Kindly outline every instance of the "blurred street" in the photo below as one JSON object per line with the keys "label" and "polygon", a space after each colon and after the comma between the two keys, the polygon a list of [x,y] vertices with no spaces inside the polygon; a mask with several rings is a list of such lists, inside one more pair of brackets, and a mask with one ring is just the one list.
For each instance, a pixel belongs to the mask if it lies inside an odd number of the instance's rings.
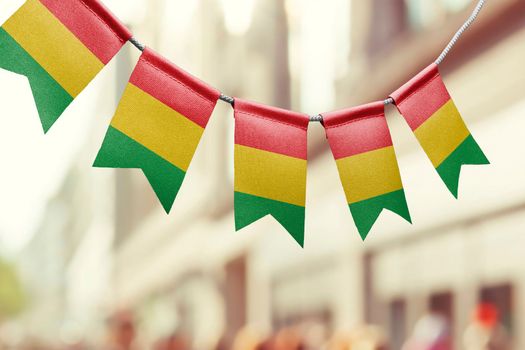
{"label": "blurred street", "polygon": [[[493,164],[463,168],[458,201],[449,193],[394,105],[386,109],[413,222],[413,226],[388,211],[383,213],[364,244],[354,225],[322,125],[310,123],[305,246],[302,250],[278,223],[269,216],[236,233],[233,211],[233,112],[230,105],[218,103],[170,215],[166,215],[141,171],[92,168],[92,164],[140,52],[129,43],[68,109],[47,136],[43,135],[27,79],[0,69],[1,122],[0,138],[0,350],[215,350],[525,350],[525,54],[525,0],[490,0],[478,18],[440,67],[445,82],[470,130]],[[134,33],[135,37],[186,70],[228,94],[311,115],[383,99],[434,60],[472,11],[475,0],[102,0]],[[0,2],[0,23],[4,22],[24,1]]]}

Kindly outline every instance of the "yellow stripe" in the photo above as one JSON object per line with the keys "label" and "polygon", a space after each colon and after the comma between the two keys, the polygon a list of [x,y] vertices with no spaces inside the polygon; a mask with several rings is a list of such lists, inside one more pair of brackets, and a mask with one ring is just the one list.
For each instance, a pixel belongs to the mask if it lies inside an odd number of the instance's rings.
{"label": "yellow stripe", "polygon": [[381,195],[402,189],[402,184],[394,148],[392,146],[380,149],[345,158],[337,160],[337,164],[345,192],[349,204],[355,203]]}
{"label": "yellow stripe", "polygon": [[450,100],[436,112],[414,132],[416,136],[436,169],[470,134],[462,118],[453,101]]}
{"label": "yellow stripe", "polygon": [[28,0],[2,27],[49,73],[72,97],[76,97],[104,66],[102,62],[38,0]]}
{"label": "yellow stripe", "polygon": [[183,171],[187,170],[203,133],[204,129],[181,114],[130,83],[129,83],[113,119],[111,125]]}
{"label": "yellow stripe", "polygon": [[305,207],[306,177],[307,161],[305,160],[274,153],[240,145],[235,145],[235,191]]}

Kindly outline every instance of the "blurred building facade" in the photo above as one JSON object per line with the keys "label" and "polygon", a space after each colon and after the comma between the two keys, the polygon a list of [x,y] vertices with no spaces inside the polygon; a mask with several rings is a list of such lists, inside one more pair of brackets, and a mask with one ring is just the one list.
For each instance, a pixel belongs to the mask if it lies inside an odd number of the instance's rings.
{"label": "blurred building facade", "polygon": [[[209,195],[217,188],[231,190],[232,179],[227,167],[222,167],[217,178],[206,179],[190,174],[176,205],[172,224],[165,224],[165,218],[156,219],[166,225],[162,248],[146,245],[145,236],[153,245],[156,220],[138,229],[117,254],[120,264],[137,276],[136,265],[144,275],[134,280],[123,273],[123,296],[133,304],[152,297],[179,300],[194,325],[187,325],[197,339],[208,333],[212,342],[217,333],[206,331],[202,321],[215,317],[229,338],[246,323],[265,331],[296,323],[318,323],[330,330],[352,327],[364,322],[379,324],[389,331],[395,348],[407,337],[421,315],[430,309],[439,311],[451,320],[456,345],[460,347],[462,330],[466,328],[477,301],[491,301],[500,307],[505,324],[511,329],[525,326],[518,315],[521,275],[518,251],[503,248],[506,244],[513,248],[520,231],[520,203],[515,190],[507,197],[498,196],[498,206],[494,206],[493,197],[504,189],[492,188],[481,201],[474,187],[484,188],[483,178],[465,181],[474,183],[464,192],[467,204],[454,207],[436,178],[424,170],[426,160],[392,108],[389,117],[402,163],[407,170],[408,184],[420,190],[409,192],[409,201],[423,204],[416,227],[409,227],[388,216],[377,230],[383,237],[373,237],[364,245],[357,241],[345,207],[331,157],[324,143],[322,129],[314,125],[311,129],[307,234],[307,250],[297,249],[271,219],[267,218],[242,232],[233,234],[231,197],[226,192],[216,196],[218,208],[207,208]],[[354,2],[348,14],[351,26],[347,40],[351,43],[348,72],[337,80],[334,103],[340,107],[381,99],[434,59],[470,11],[470,2],[401,1]],[[517,119],[522,108],[523,67],[520,63],[524,55],[516,48],[524,34],[519,15],[524,6],[517,1],[505,1],[489,6],[443,66],[444,77],[474,133],[491,148],[490,131],[495,123],[514,109]],[[290,16],[288,25],[268,24],[268,18],[279,23],[286,19],[286,4],[277,2],[257,3],[252,26],[241,40],[223,33],[221,38],[201,41],[223,64],[208,69],[229,72],[225,91],[274,105],[302,110],[311,105],[302,101],[301,69],[296,73],[294,53],[284,54],[294,47],[294,24],[303,30]],[[218,151],[219,167],[232,164],[223,156],[230,151],[223,135],[212,139],[218,124],[231,135],[231,122],[225,114],[214,118],[199,154]],[[209,173],[211,164],[208,157],[197,156],[191,172]],[[497,247],[492,241],[503,234],[498,230],[490,230],[492,224],[509,228]],[[181,213],[191,201],[195,206],[195,219]],[[193,292],[180,296],[200,283],[210,305],[201,294]],[[501,146],[492,149],[497,160],[506,150]],[[228,57],[233,51],[244,56],[240,63]],[[199,200],[195,197],[204,184],[210,187]],[[513,330],[514,341],[522,345],[518,330]],[[228,60],[237,62],[236,67],[225,70]],[[210,22],[208,17],[198,26],[205,29]],[[490,170],[478,170],[490,181]],[[145,251],[157,251],[155,258],[149,258]],[[210,3],[202,6],[208,10],[214,6]],[[510,254],[503,260],[501,251]],[[320,218],[331,218],[331,224]],[[209,213],[203,216],[203,206]],[[218,314],[208,310],[222,310]]]}
{"label": "blurred building facade", "polygon": [[[421,205],[420,210],[412,210],[415,226],[410,230],[394,227],[380,233],[383,237],[368,242],[363,253],[364,321],[380,324],[388,330],[392,348],[397,349],[410,334],[421,316],[431,311],[443,315],[450,324],[452,340],[456,348],[463,348],[463,333],[471,322],[476,304],[491,303],[499,309],[501,321],[510,334],[516,350],[525,346],[523,312],[524,299],[522,255],[515,246],[520,245],[523,227],[523,189],[517,180],[524,168],[514,161],[516,154],[511,151],[517,145],[503,135],[507,129],[520,125],[525,106],[523,96],[525,70],[520,63],[525,56],[524,47],[517,44],[525,39],[525,24],[519,15],[525,12],[525,3],[518,1],[502,1],[488,4],[479,19],[441,66],[445,81],[474,135],[479,138],[492,162],[493,169],[475,169],[477,175],[464,167],[459,206],[446,197],[444,187],[425,174],[426,160],[393,107],[389,112],[389,122],[392,128],[406,186],[418,189],[408,191],[408,199]],[[471,8],[471,1],[407,1],[373,1],[369,9],[361,5],[356,11],[355,23],[362,21],[362,28],[386,21],[364,38],[355,38],[356,45],[361,45],[349,62],[356,62],[352,74],[340,82],[340,102],[351,100],[353,104],[385,96],[433,60]],[[442,190],[442,196],[435,193]]]}
{"label": "blurred building facade", "polygon": [[[415,225],[411,226],[390,213],[384,213],[366,244],[361,242],[350,217],[335,165],[320,125],[310,125],[309,148],[306,249],[299,248],[277,222],[268,217],[239,232],[233,232],[233,122],[231,107],[219,103],[170,215],[165,215],[140,171],[95,169],[82,176],[103,136],[106,119],[97,123],[65,186],[50,204],[41,228],[19,259],[35,266],[28,269],[36,301],[20,321],[34,319],[35,327],[52,318],[40,332],[50,337],[98,333],[102,340],[104,319],[119,310],[133,310],[141,327],[140,342],[147,344],[178,329],[192,336],[195,348],[211,348],[221,339],[230,345],[236,333],[247,325],[267,334],[288,324],[316,328],[328,333],[374,323],[384,329],[392,349],[399,349],[421,316],[433,309],[451,322],[453,343],[461,349],[462,336],[478,301],[496,304],[518,350],[525,347],[525,320],[522,313],[525,301],[525,261],[522,253],[525,206],[524,165],[517,162],[515,150],[525,145],[516,130],[525,125],[525,46],[525,3],[520,0],[490,1],[480,18],[443,64],[444,79],[471,129],[494,166],[463,171],[461,200],[457,203],[446,191],[400,116],[389,106],[387,112]],[[252,5],[240,6],[238,2],[206,0],[190,2],[156,0],[149,2],[143,17],[133,23],[137,36],[187,70],[229,94],[311,114],[382,99],[434,59],[471,10],[471,1],[415,0],[334,1],[324,7],[313,1],[253,0]],[[117,93],[102,97],[116,101],[137,57],[130,47],[115,63],[112,87]],[[323,15],[341,20],[321,22],[322,32],[311,19]],[[329,76],[329,80],[319,83],[318,101],[314,95],[317,76]],[[252,18],[242,33],[244,23],[230,23],[231,18]],[[313,44],[303,38],[307,32],[314,36]],[[313,52],[316,44],[331,52]],[[45,283],[33,283],[46,273]]]}

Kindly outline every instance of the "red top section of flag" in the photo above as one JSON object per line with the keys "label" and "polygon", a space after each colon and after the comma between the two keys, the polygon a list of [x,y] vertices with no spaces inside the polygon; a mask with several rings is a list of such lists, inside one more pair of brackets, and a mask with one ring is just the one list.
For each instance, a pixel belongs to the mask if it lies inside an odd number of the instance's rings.
{"label": "red top section of flag", "polygon": [[166,59],[150,49],[146,48],[141,57],[129,81],[136,86],[186,117],[202,127],[205,128],[220,96],[220,92],[212,87],[191,75],[173,64]]}
{"label": "red top section of flag", "polygon": [[241,145],[302,159],[307,159],[307,132],[309,121],[308,115],[246,101],[236,98],[234,103],[236,127],[235,130],[235,143]]}
{"label": "red top section of flag", "polygon": [[384,110],[384,103],[380,101],[348,109],[322,114],[328,140],[335,159],[340,159],[386,147],[392,146],[392,141],[389,129],[386,120]]}
{"label": "red top section of flag", "polygon": [[40,0],[43,5],[52,13],[89,49],[106,65],[118,52],[127,40],[131,38],[132,34],[102,3],[97,0]]}
{"label": "red top section of flag", "polygon": [[406,119],[412,130],[415,130],[429,118],[447,102],[451,99],[451,98],[443,82],[437,65],[433,63],[396,91],[391,95],[400,111]]}

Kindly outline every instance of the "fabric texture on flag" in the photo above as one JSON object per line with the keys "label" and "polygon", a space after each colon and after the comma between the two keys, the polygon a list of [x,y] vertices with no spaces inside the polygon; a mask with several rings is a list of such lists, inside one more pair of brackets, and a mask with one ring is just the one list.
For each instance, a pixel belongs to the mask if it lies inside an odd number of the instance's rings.
{"label": "fabric texture on flag", "polygon": [[146,48],[139,60],[127,86],[94,164],[97,167],[126,168],[141,168],[148,179],[166,212],[170,211],[201,138],[220,95],[220,92],[182,70],[151,50]]}
{"label": "fabric texture on flag", "polygon": [[391,136],[385,116],[383,101],[344,110],[322,114],[327,137],[329,143],[337,165],[349,207],[360,235],[365,240],[374,224],[383,210],[387,209],[399,215],[411,223],[411,220]]}
{"label": "fabric texture on flag", "polygon": [[466,126],[441,77],[438,66],[434,63],[428,67],[391,95],[399,111],[404,117],[424,150],[444,182],[453,195],[458,198],[459,179],[462,165],[474,165],[489,164],[488,160]]}
{"label": "fabric texture on flag", "polygon": [[292,236],[300,245],[304,246],[307,155],[307,131],[310,118],[306,115],[237,99],[234,104],[235,114],[235,215],[236,229],[239,230],[268,215],[272,215]]}
{"label": "fabric texture on flag", "polygon": [[31,87],[44,131],[47,132],[68,106],[118,52],[131,36],[131,32],[124,26],[97,0],[27,0],[21,8],[0,27],[0,67],[18,74],[27,76]]}

